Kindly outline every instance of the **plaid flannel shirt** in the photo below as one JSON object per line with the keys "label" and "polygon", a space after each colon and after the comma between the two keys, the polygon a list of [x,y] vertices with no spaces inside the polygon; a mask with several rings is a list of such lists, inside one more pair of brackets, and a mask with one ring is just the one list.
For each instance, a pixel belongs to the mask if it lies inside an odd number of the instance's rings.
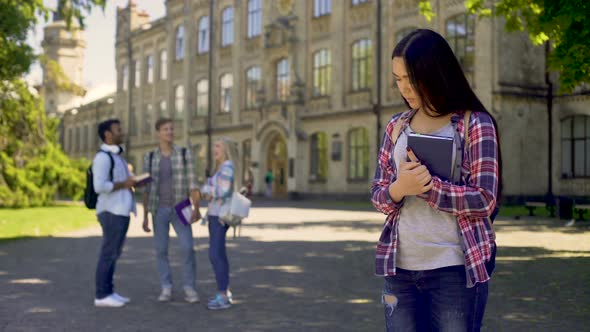
{"label": "plaid flannel shirt", "polygon": [[[481,112],[473,112],[470,119],[469,133],[470,141],[468,152],[461,147],[463,157],[461,175],[463,185],[455,185],[433,176],[433,187],[430,191],[417,196],[426,201],[431,207],[456,216],[460,231],[460,237],[464,255],[467,280],[467,287],[472,287],[478,282],[485,282],[490,279],[484,264],[490,260],[495,238],[490,217],[496,205],[496,198],[499,180],[498,143],[492,119],[489,114]],[[396,203],[391,199],[388,189],[390,184],[396,180],[397,173],[393,155],[394,147],[391,136],[396,121],[404,121],[401,132],[407,127],[411,118],[415,112],[411,110],[403,113],[394,115],[387,125],[379,153],[377,167],[372,187],[372,202],[377,210],[387,215],[385,223],[376,249],[376,274],[381,276],[396,275],[396,255],[398,243],[398,223],[403,201]],[[453,113],[451,120],[464,145],[464,111]]]}
{"label": "plaid flannel shirt", "polygon": [[[174,145],[171,156],[172,174],[172,180],[174,192],[174,202],[177,203],[189,197],[191,191],[200,189],[196,182],[195,171],[195,163],[190,149],[186,149],[186,170],[183,162],[182,149]],[[159,172],[161,156],[160,150],[157,149],[153,151],[151,174],[153,181],[146,185],[145,189],[149,194],[148,211],[154,214],[158,208],[159,202],[158,187],[159,189]],[[144,155],[143,169],[144,174],[150,172],[149,157],[149,152]]]}

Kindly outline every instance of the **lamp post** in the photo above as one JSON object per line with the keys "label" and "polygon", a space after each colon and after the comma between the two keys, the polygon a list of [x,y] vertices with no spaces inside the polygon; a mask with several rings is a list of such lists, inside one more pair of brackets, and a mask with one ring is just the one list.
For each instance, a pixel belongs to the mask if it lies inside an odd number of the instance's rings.
{"label": "lamp post", "polygon": [[209,44],[208,67],[208,109],[206,130],[207,140],[207,158],[206,177],[210,176],[212,168],[212,105],[213,71],[214,31],[214,0],[209,0]]}

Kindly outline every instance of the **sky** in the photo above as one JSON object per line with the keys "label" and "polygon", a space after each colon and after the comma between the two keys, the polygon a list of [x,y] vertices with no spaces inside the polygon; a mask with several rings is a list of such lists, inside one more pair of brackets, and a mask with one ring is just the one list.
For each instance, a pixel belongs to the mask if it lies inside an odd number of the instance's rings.
{"label": "sky", "polygon": [[[108,0],[104,12],[99,8],[95,8],[85,20],[86,28],[84,33],[87,45],[85,50],[84,73],[84,80],[87,93],[84,99],[84,103],[100,98],[116,90],[116,73],[114,56],[115,52],[116,10],[117,6],[126,6],[129,0]],[[136,0],[139,11],[145,9],[150,15],[150,20],[155,20],[165,15],[165,0]],[[43,29],[46,23],[41,20],[34,31],[29,32],[28,43],[35,48],[36,53],[42,53],[41,43],[43,39]],[[42,73],[41,68],[37,63],[31,69],[26,78],[33,85],[42,83]],[[50,8],[56,8],[57,0],[44,0],[44,4]]]}

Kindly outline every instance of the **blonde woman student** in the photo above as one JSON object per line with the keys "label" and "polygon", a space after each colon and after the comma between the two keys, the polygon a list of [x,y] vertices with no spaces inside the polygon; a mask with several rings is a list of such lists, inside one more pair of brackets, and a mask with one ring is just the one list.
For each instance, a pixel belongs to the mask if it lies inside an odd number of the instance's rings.
{"label": "blonde woman student", "polygon": [[213,176],[208,179],[208,185],[203,190],[203,197],[209,201],[206,219],[208,222],[209,236],[210,236],[209,256],[215,275],[217,286],[217,292],[215,296],[208,301],[208,308],[212,310],[218,310],[230,308],[232,300],[229,288],[229,263],[226,248],[226,234],[229,226],[219,219],[219,215],[222,205],[230,199],[235,188],[239,188],[240,170],[237,143],[228,138],[220,138],[215,143],[213,151],[216,168]]}

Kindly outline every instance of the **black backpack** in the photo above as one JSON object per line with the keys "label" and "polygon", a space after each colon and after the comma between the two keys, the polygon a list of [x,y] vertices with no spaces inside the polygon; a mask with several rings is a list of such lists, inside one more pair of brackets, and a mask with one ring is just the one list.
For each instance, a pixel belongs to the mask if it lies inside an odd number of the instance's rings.
{"label": "black backpack", "polygon": [[[88,209],[95,209],[98,199],[98,195],[95,191],[93,181],[93,176],[92,165],[90,165],[86,172],[86,185],[84,193],[84,203]],[[96,153],[101,152],[105,153],[108,155],[111,162],[110,173],[110,178],[112,182],[113,177],[114,159],[110,153],[103,150],[100,150]]]}

